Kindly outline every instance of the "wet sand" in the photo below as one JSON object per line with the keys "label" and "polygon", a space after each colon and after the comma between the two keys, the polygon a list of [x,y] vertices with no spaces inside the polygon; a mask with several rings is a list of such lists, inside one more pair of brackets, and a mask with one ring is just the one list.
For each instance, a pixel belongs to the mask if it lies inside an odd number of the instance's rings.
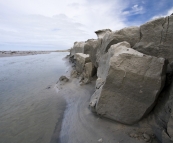
{"label": "wet sand", "polygon": [[[58,93],[59,96],[63,96],[65,99],[67,104],[64,116],[60,134],[60,140],[58,140],[62,143],[95,143],[99,142],[108,143],[145,143],[145,142],[142,138],[143,133],[147,133],[148,134],[153,135],[153,132],[151,128],[148,123],[147,119],[139,122],[139,123],[132,126],[125,125],[105,118],[103,118],[91,112],[88,105],[89,105],[90,98],[94,91],[95,87],[95,80],[92,81],[92,83],[86,85],[80,86],[79,81],[79,79],[71,78],[69,82],[62,85],[59,84],[56,86],[60,89]],[[135,134],[139,135],[138,137],[134,138],[130,137],[130,134]],[[157,142],[154,138],[152,142],[153,143],[157,143]]]}
{"label": "wet sand", "polygon": [[[101,142],[106,143],[144,143],[146,142],[139,137],[134,138],[130,137],[130,133],[141,135],[145,133],[151,135],[154,133],[149,125],[147,118],[132,126],[124,125],[120,123],[100,117],[90,111],[89,106],[90,98],[95,89],[95,79],[93,79],[91,83],[81,86],[79,83],[79,79],[75,78],[70,78],[69,82],[62,84],[60,82],[56,83],[61,75],[69,75],[71,65],[67,65],[68,61],[64,62],[60,61],[63,56],[58,53],[52,53],[51,55],[47,54],[43,55],[18,57],[5,58],[1,58],[0,63],[1,74],[0,79],[0,142],[5,143],[13,142],[14,143],[27,143],[31,142],[36,143],[93,143]],[[68,73],[65,73],[65,67],[68,67]],[[152,143],[157,143],[157,141],[153,139]]]}

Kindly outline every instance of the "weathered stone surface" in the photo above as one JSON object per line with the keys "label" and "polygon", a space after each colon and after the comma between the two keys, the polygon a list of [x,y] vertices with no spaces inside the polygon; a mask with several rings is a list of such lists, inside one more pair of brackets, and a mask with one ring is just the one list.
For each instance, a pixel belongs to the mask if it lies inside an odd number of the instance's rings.
{"label": "weathered stone surface", "polygon": [[96,39],[98,40],[94,39],[88,39],[87,41],[83,42],[75,42],[73,47],[70,51],[70,57],[73,57],[69,60],[74,61],[75,59],[75,54],[78,53],[89,54],[90,56],[91,61],[94,65],[96,68],[98,65],[96,62],[96,57],[97,49],[100,48],[101,44],[101,39]]}
{"label": "weathered stone surface", "polygon": [[68,82],[70,80],[65,76],[61,76],[59,79],[60,82]]}
{"label": "weathered stone surface", "polygon": [[76,53],[80,53],[89,54],[90,52],[90,48],[92,48],[92,45],[88,44],[87,43],[87,42],[90,43],[90,41],[94,41],[94,39],[89,39],[88,41],[84,42],[75,42],[73,48],[70,50],[71,56],[75,55]]}
{"label": "weathered stone surface", "polygon": [[93,62],[89,62],[85,64],[84,69],[85,77],[88,78],[89,78],[95,75],[96,71],[96,70],[93,64],[91,63]]}
{"label": "weathered stone surface", "polygon": [[173,142],[173,103],[172,105],[171,112],[170,116],[167,127],[167,133],[168,133],[170,137],[172,142]]}
{"label": "weathered stone surface", "polygon": [[84,53],[84,48],[85,42],[75,42],[73,47],[70,51],[70,55],[73,56],[77,53]]}
{"label": "weathered stone surface", "polygon": [[91,62],[95,65],[93,66],[98,67],[98,63],[96,61],[96,57],[97,55],[96,54],[98,49],[100,48],[101,44],[101,39],[96,39],[98,40],[92,39],[90,39],[86,41],[86,43],[85,47],[88,47],[86,48],[85,49],[88,49],[88,53],[87,52],[87,50],[86,50],[85,54],[86,53],[89,54],[90,56]]}
{"label": "weathered stone surface", "polygon": [[162,132],[162,143],[173,143],[173,139],[172,141],[171,139],[168,135],[164,129]]}
{"label": "weathered stone surface", "polygon": [[163,58],[158,58],[150,56],[144,55],[130,48],[128,42],[124,42],[111,46],[108,52],[103,59],[103,61],[100,60],[99,67],[103,66],[104,68],[100,69],[99,74],[98,72],[98,77],[106,81],[94,94],[100,93],[100,95],[93,95],[98,98],[98,99],[94,106],[97,113],[105,117],[127,124],[132,124],[141,119],[145,115],[150,112],[163,86],[166,72],[165,61]]}
{"label": "weathered stone surface", "polygon": [[172,15],[165,18],[160,18],[146,23],[140,26],[140,29],[141,37],[139,42],[135,44],[134,49],[145,54],[146,54],[158,57],[162,57],[168,59],[170,60],[168,61],[173,61],[173,22],[173,15]]}
{"label": "weathered stone surface", "polygon": [[71,72],[71,76],[72,78],[76,78],[78,75],[77,71],[76,70],[72,70]]}
{"label": "weathered stone surface", "polygon": [[113,31],[109,29],[103,29],[101,30],[95,31],[96,34],[98,38],[103,38],[106,33],[109,33]]}
{"label": "weathered stone surface", "polygon": [[[138,54],[140,53],[130,48],[130,44],[127,42],[121,42],[117,44],[116,43],[116,48],[111,48],[106,54],[102,55],[101,59],[99,61],[99,65],[97,73],[98,78],[102,78],[100,79],[105,80],[107,76],[110,65],[109,66],[110,58],[115,54],[119,54],[121,52],[125,53],[129,53],[129,50],[134,52]],[[115,51],[116,49],[116,53]],[[143,55],[142,53],[141,55]]]}
{"label": "weathered stone surface", "polygon": [[[168,127],[170,131],[171,130],[171,126],[169,126],[168,122],[170,122],[168,121],[172,119],[170,118],[172,109],[171,108],[173,104],[173,83],[169,85],[165,85],[164,89],[163,90],[159,96],[158,101],[157,99],[157,103],[154,110],[154,118],[157,126],[153,127],[156,128],[157,128],[158,131],[156,133],[156,137],[162,142],[167,143],[170,138],[168,134],[169,134],[168,131]],[[166,132],[163,131],[165,130]],[[167,80],[166,82],[168,82]]]}
{"label": "weathered stone surface", "polygon": [[102,40],[102,44],[100,49],[99,51],[101,55],[108,51],[108,49],[112,46],[110,45],[116,44],[120,42],[126,41],[130,43],[131,46],[134,46],[140,39],[140,31],[139,27],[127,27],[129,28],[124,28],[120,30],[108,33],[106,33]]}
{"label": "weathered stone surface", "polygon": [[90,60],[90,59],[88,54],[78,53],[77,52],[75,56],[76,62],[76,71],[80,73],[82,73],[84,69],[85,64],[91,61]]}

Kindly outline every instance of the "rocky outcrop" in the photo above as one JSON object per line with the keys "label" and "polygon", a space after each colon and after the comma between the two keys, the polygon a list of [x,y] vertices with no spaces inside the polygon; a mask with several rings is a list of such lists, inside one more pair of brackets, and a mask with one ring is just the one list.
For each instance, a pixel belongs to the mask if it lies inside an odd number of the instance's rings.
{"label": "rocky outcrop", "polygon": [[101,41],[103,40],[99,39],[95,40],[97,39],[90,39],[86,41],[86,44],[89,50],[88,55],[89,53],[91,61],[95,67],[98,67],[98,62],[97,64],[96,57],[97,51],[100,47],[101,45]]}
{"label": "rocky outcrop", "polygon": [[96,61],[96,55],[97,51],[100,47],[101,45],[101,41],[103,40],[99,39],[88,39],[87,41],[83,42],[75,42],[73,47],[70,51],[70,55],[71,61],[75,60],[75,54],[78,53],[89,54],[91,62],[92,62],[95,67],[98,67],[98,65]]}
{"label": "rocky outcrop", "polygon": [[90,63],[86,63],[84,67],[84,73],[85,77],[89,79],[91,77],[95,75],[96,71],[96,69],[92,63],[93,62],[88,62]]}
{"label": "rocky outcrop", "polygon": [[[73,47],[70,51],[70,55],[73,56],[77,53],[89,54],[90,52],[90,48],[91,50],[94,46],[95,49],[95,43],[94,42],[97,42],[95,41],[94,40],[95,39],[89,39],[88,41],[84,42],[75,42]],[[93,40],[93,43],[92,42]]]}
{"label": "rocky outcrop", "polygon": [[70,51],[70,55],[73,56],[76,54],[74,53],[84,53],[84,48],[85,42],[75,42],[73,47]]}
{"label": "rocky outcrop", "polygon": [[106,33],[102,40],[102,44],[100,50],[98,51],[102,54],[103,54],[108,51],[111,46],[111,45],[116,44],[120,42],[126,41],[129,42],[132,47],[140,40],[140,28],[138,27],[127,27],[129,28],[124,28],[120,30],[108,33]]}
{"label": "rocky outcrop", "polygon": [[107,32],[108,33],[112,32],[112,30],[108,29],[103,29],[101,30],[95,31],[96,34],[98,38],[103,38]]}
{"label": "rocky outcrop", "polygon": [[76,62],[76,68],[77,72],[82,73],[84,69],[85,64],[91,61],[90,60],[90,59],[88,54],[78,53],[77,52],[75,56]]}
{"label": "rocky outcrop", "polygon": [[[122,123],[128,124],[132,124],[140,120],[144,116],[150,112],[159,94],[163,87],[164,83],[166,70],[165,61],[163,58],[158,58],[150,56],[144,55],[130,48],[130,44],[126,42],[122,42],[115,45],[112,45],[108,52],[103,60],[103,65],[99,64],[102,68],[102,74],[99,74],[99,78],[105,79],[105,82],[102,87],[97,90],[101,90],[100,95],[97,96],[97,101],[95,107],[95,111],[99,114]],[[107,60],[105,63],[105,58]]]}
{"label": "rocky outcrop", "polygon": [[[149,115],[154,115],[155,121],[157,125],[157,131],[155,134],[160,141],[164,143],[173,142],[173,101],[173,84],[172,82],[173,70],[173,15],[170,16],[156,19],[146,23],[138,27],[130,27],[115,31],[108,29],[99,30],[95,32],[99,39],[90,39],[84,42],[76,42],[71,50],[71,57],[76,61],[75,66],[77,71],[73,72],[75,76],[82,74],[86,82],[97,72],[97,77],[95,91],[91,98],[90,106],[93,111],[105,117],[127,124],[132,124],[138,121],[147,115],[152,109],[153,113]],[[81,60],[83,55],[87,55],[88,60]],[[166,78],[166,84],[165,81],[165,76]]]}
{"label": "rocky outcrop", "polygon": [[146,23],[140,26],[140,38],[139,42],[136,43],[133,48],[138,51],[143,53],[146,54],[158,57],[163,57],[167,59],[169,59],[169,61],[173,61],[173,40],[173,15],[172,15],[165,18],[160,18]]}
{"label": "rocky outcrop", "polygon": [[85,83],[89,83],[92,76],[94,76],[96,73],[96,69],[94,65],[92,63],[88,54],[78,53],[76,53],[75,56],[76,62],[75,66],[75,70],[72,71],[71,76],[73,77],[77,77],[78,73],[81,75],[82,75],[82,77],[81,82],[87,84]]}
{"label": "rocky outcrop", "polygon": [[171,140],[168,134],[167,135],[167,131],[163,130],[162,132],[161,141],[163,143],[173,143],[173,139],[171,142]]}

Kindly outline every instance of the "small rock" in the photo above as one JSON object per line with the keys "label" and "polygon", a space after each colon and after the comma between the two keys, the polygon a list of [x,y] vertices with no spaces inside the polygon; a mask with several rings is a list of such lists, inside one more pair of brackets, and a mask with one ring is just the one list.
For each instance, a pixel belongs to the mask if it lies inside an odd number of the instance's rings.
{"label": "small rock", "polygon": [[49,86],[45,89],[50,89],[52,87],[50,86]]}
{"label": "small rock", "polygon": [[136,133],[130,133],[129,136],[133,138],[134,138],[135,134]]}
{"label": "small rock", "polygon": [[148,134],[144,133],[143,136],[145,141],[148,142],[149,142],[151,138],[150,137]]}
{"label": "small rock", "polygon": [[76,78],[78,74],[76,70],[72,70],[71,75],[71,77]]}
{"label": "small rock", "polygon": [[70,80],[65,76],[61,76],[59,79],[59,81],[69,82],[68,81]]}
{"label": "small rock", "polygon": [[98,142],[102,142],[103,141],[102,138],[98,140]]}
{"label": "small rock", "polygon": [[134,134],[134,138],[138,138],[139,136],[136,134]]}

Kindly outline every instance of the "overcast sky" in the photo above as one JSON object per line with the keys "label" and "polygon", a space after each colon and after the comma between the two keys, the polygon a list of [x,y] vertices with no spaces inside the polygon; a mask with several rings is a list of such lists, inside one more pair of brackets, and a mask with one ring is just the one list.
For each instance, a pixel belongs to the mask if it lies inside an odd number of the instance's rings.
{"label": "overcast sky", "polygon": [[0,50],[49,50],[68,49],[72,47],[75,41],[85,41],[88,39],[97,38],[94,31],[101,29],[109,28],[113,30],[117,30],[129,26],[138,26],[152,19],[157,17],[170,15],[173,11],[173,0],[105,0],[0,0]]}

